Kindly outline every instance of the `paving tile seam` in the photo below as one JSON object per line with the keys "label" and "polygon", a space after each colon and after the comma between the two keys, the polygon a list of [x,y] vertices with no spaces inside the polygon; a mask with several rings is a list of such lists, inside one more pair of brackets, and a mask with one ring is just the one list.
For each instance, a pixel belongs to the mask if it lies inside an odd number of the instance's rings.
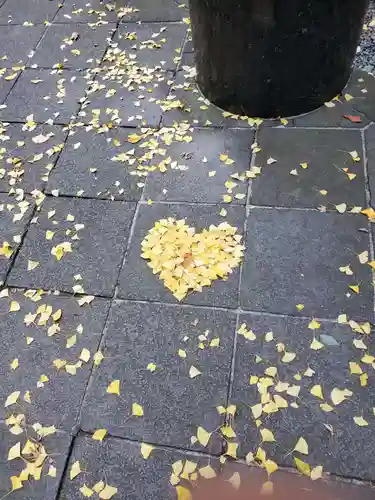
{"label": "paving tile seam", "polygon": [[72,437],[68,450],[65,460],[59,483],[56,490],[55,499],[58,500],[62,491],[65,482],[68,478],[68,466],[75,447],[76,436],[72,436]]}

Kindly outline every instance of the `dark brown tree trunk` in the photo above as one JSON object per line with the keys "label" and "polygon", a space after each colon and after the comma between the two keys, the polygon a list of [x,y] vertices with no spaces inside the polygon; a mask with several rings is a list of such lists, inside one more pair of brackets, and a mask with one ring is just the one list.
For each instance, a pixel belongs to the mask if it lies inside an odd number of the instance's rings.
{"label": "dark brown tree trunk", "polygon": [[209,100],[226,110],[251,116],[273,117],[294,115],[309,111],[330,100],[342,90],[349,78],[365,13],[368,5],[368,0],[190,0],[190,11],[197,68],[197,81],[202,91]]}

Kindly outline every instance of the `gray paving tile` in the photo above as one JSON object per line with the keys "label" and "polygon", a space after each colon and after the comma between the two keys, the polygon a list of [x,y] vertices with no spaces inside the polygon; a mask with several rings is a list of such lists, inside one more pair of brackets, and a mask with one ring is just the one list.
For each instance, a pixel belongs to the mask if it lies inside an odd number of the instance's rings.
{"label": "gray paving tile", "polygon": [[371,195],[371,202],[373,207],[375,204],[375,127],[373,124],[365,133],[365,138],[367,154],[367,168],[369,180],[369,184]]}
{"label": "gray paving tile", "polygon": [[[255,453],[261,439],[250,408],[261,401],[257,386],[249,383],[250,376],[263,377],[268,367],[276,367],[278,374],[268,392],[273,396],[277,394],[286,400],[289,406],[271,414],[264,413],[260,416],[261,426],[274,432],[276,443],[262,443],[268,456],[281,465],[292,466],[294,456],[313,466],[322,465],[325,472],[364,479],[373,479],[375,474],[375,462],[373,456],[373,434],[371,429],[374,416],[368,402],[372,400],[374,390],[371,384],[372,368],[360,361],[364,352],[353,345],[353,339],[362,340],[371,350],[373,342],[372,337],[355,333],[347,326],[322,321],[319,330],[308,329],[309,319],[246,314],[240,316],[240,323],[246,323],[256,336],[256,340],[248,340],[242,335],[238,335],[233,387],[231,403],[238,405],[234,428],[238,436],[240,456],[244,456],[250,451]],[[349,362],[359,363],[364,373],[368,372],[369,384],[366,388],[360,386],[359,375],[350,375]],[[334,388],[351,390],[353,394],[349,399],[335,406],[331,400],[331,392]],[[334,406],[334,411],[326,412],[321,409],[322,400],[312,395],[310,391],[315,385],[320,385],[326,402]],[[301,387],[297,398],[284,391],[277,392],[275,386],[278,381]],[[308,443],[308,457],[296,452],[289,454],[301,436]],[[296,353],[295,359],[287,363],[281,361],[284,355],[277,351],[277,346],[284,343],[285,352]],[[327,337],[331,340],[320,351],[309,348],[315,334],[316,339],[323,343]],[[353,420],[353,416],[362,416],[369,422],[369,426],[359,427]],[[272,331],[275,339],[266,342],[265,333]],[[304,375],[308,367],[315,372],[310,376]],[[256,355],[263,359],[256,363]],[[296,374],[302,376],[300,380],[295,378]],[[298,406],[292,407],[294,401]]]}
{"label": "gray paving tile", "polygon": [[[4,170],[0,175],[0,191],[8,192],[12,189],[23,189],[26,193],[30,193],[35,189],[41,190],[46,183],[50,170],[54,166],[63,147],[67,132],[63,130],[63,126],[40,125],[31,131],[29,129],[23,130],[24,126],[20,124],[11,124],[4,127],[1,137],[1,142],[2,152],[0,156],[2,163],[0,170]],[[36,155],[44,155],[39,159],[35,159]]]}
{"label": "gray paving tile", "polygon": [[14,74],[13,70],[9,70],[4,72],[4,75],[0,77],[0,104],[3,104],[8,94],[12,88],[15,82],[15,79],[10,81],[8,79],[8,81],[4,79],[6,76],[10,76]]}
{"label": "gray paving tile", "polygon": [[157,127],[161,120],[162,112],[159,101],[164,101],[168,94],[170,85],[169,82],[170,75],[161,71],[157,71],[150,83],[144,83],[128,86],[121,80],[116,82],[116,77],[107,75],[99,76],[94,84],[89,87],[87,97],[80,113],[80,116],[85,123],[97,122],[102,123],[113,123],[124,126],[146,126]]}
{"label": "gray paving tile", "polygon": [[[252,190],[251,203],[258,205],[267,205],[291,207],[312,208],[320,206],[326,206],[328,210],[336,210],[334,206],[345,202],[350,207],[354,205],[364,207],[366,203],[362,143],[360,131],[352,130],[307,130],[287,128],[270,128],[265,127],[259,133],[258,142],[262,150],[256,157],[256,165],[262,166],[262,173],[252,183]],[[349,153],[356,150],[362,159],[356,163]],[[266,164],[270,158],[278,160],[274,163]],[[356,174],[355,178],[351,181],[348,174]],[[307,163],[307,168],[302,168],[301,164]],[[321,190],[328,193],[322,195]]]}
{"label": "gray paving tile", "polygon": [[94,67],[98,65],[107,48],[109,42],[116,28],[116,24],[114,23],[98,26],[90,26],[87,24],[78,23],[80,24],[56,24],[49,26],[41,42],[36,50],[35,55],[32,60],[33,64],[37,64],[42,67],[51,68],[58,64],[62,64],[65,69]]}
{"label": "gray paving tile", "polygon": [[[52,118],[57,123],[69,123],[71,116],[78,111],[80,99],[84,96],[85,90],[85,80],[80,72],[63,70],[53,74],[52,75],[50,70],[42,69],[28,69],[23,72],[12,89],[5,101],[6,108],[1,111],[0,116],[3,121],[25,121],[27,116],[33,114],[35,121],[42,122]],[[38,83],[31,82],[36,80]]]}
{"label": "gray paving tile", "polygon": [[[373,313],[370,265],[361,265],[356,254],[368,250],[369,240],[368,234],[359,231],[368,225],[366,219],[361,215],[316,212],[253,208],[247,222],[246,251],[241,283],[240,302],[244,309],[276,313],[295,314],[297,304],[301,303],[305,305],[304,314],[335,319],[339,313],[347,313],[351,317],[371,319]],[[350,265],[354,274],[351,276],[341,272],[339,268]],[[360,293],[356,293],[348,287],[352,285],[360,285]]]}
{"label": "gray paving tile", "polygon": [[[177,306],[127,302],[116,302],[111,311],[102,351],[105,358],[91,380],[83,408],[81,424],[84,430],[92,431],[98,428],[107,428],[111,434],[151,442],[220,453],[222,443],[218,433],[213,434],[206,449],[199,443],[191,444],[190,437],[196,435],[199,425],[211,433],[224,422],[215,407],[226,403],[236,318],[236,314],[208,309],[185,308]],[[120,400],[116,395],[106,394],[107,387],[114,380],[120,380]],[[131,405],[137,403],[143,407],[144,417],[131,417]],[[189,372],[194,365],[202,374],[190,379]],[[217,347],[209,347],[210,342],[218,337],[221,344]],[[199,335],[207,335],[207,340],[200,346]],[[150,362],[156,366],[154,373],[147,369]],[[185,352],[186,359],[181,358],[178,354],[179,348]],[[136,345],[137,355],[134,350]]]}
{"label": "gray paving tile", "polygon": [[186,5],[180,0],[157,0],[151,3],[146,0],[130,0],[126,5],[137,10],[124,16],[123,21],[126,22],[133,21],[152,22],[175,21],[181,21],[184,17],[188,17],[188,13]]}
{"label": "gray paving tile", "polygon": [[65,0],[64,3],[53,21],[56,23],[70,23],[83,22],[103,24],[109,22],[117,22],[117,17],[113,2],[100,0],[90,0],[86,1],[74,0]]}
{"label": "gray paving tile", "polygon": [[59,3],[57,2],[41,0],[29,0],[25,2],[22,0],[7,0],[0,10],[0,24],[23,24],[24,22],[33,23],[42,23],[45,21],[51,21],[59,9]]}
{"label": "gray paving tile", "polygon": [[[189,225],[195,227],[198,232],[212,224],[217,225],[225,220],[219,214],[220,206],[185,205],[175,204],[162,204],[154,203],[150,205],[141,205],[135,224],[134,233],[124,265],[120,275],[118,293],[121,298],[140,300],[160,301],[176,303],[178,302],[157,276],[153,274],[146,261],[141,256],[141,243],[147,233],[159,219],[171,217],[178,219],[185,219]],[[187,296],[183,301],[191,304],[220,306],[233,308],[237,307],[237,297],[239,274],[238,267],[232,273],[226,281],[220,280],[215,281],[208,287],[204,287],[201,293],[195,292]],[[233,226],[238,228],[238,233],[243,235],[244,207],[234,207],[226,205],[227,214],[226,221]]]}
{"label": "gray paving tile", "polygon": [[[16,286],[21,286],[66,291],[71,292],[77,282],[73,277],[78,274],[82,274],[82,281],[79,281],[86,293],[109,296],[113,294],[117,276],[125,249],[134,212],[135,205],[130,203],[116,202],[109,202],[101,200],[66,198],[49,199],[45,200],[37,223],[31,227],[11,274],[9,283]],[[65,254],[59,262],[51,252],[53,248],[64,243],[71,243],[72,252]],[[27,264],[29,259],[42,263],[31,272],[27,273]],[[46,240],[46,231],[55,231],[51,240]],[[54,210],[57,213],[49,218],[47,213]],[[67,220],[68,215],[74,216],[74,220]],[[84,228],[74,228],[78,224],[84,225]]]}
{"label": "gray paving tile", "polygon": [[[60,496],[61,500],[74,500],[82,498],[79,489],[84,483],[91,488],[100,480],[117,488],[117,498],[126,498],[130,500],[137,500],[141,498],[147,498],[151,500],[171,500],[176,497],[176,490],[169,481],[172,470],[172,464],[180,460],[185,464],[186,460],[195,463],[199,469],[209,464],[217,469],[217,464],[212,460],[194,455],[186,454],[177,450],[154,449],[148,459],[144,460],[140,452],[140,444],[112,438],[108,438],[101,442],[93,440],[88,436],[82,435],[77,438],[69,464],[68,470],[77,459],[90,472],[87,474],[81,474],[72,481],[67,478],[64,480]],[[181,479],[181,483],[186,487],[188,483]]]}
{"label": "gray paving tile", "polygon": [[138,63],[150,67],[162,65],[163,69],[175,70],[179,61],[182,47],[186,34],[187,25],[183,23],[144,23],[140,24],[120,24],[118,31],[114,38],[114,42],[118,42],[118,47],[131,53],[136,54]]}
{"label": "gray paving tile", "polygon": [[373,75],[365,72],[356,70],[354,71],[347,89],[347,92],[355,98],[351,101],[350,101],[353,107],[357,112],[355,114],[363,113],[368,120],[375,121],[375,106],[374,102],[375,96],[375,79]]}
{"label": "gray paving tile", "polygon": [[[114,161],[113,158],[134,149],[134,145],[127,142],[129,130],[118,128],[104,133],[98,133],[94,130],[79,129],[69,137],[66,145],[57,165],[50,177],[47,187],[47,193],[58,189],[61,195],[67,195],[74,196],[82,192],[81,196],[93,198],[116,199],[131,201],[139,201],[143,188],[136,185],[143,180],[131,173],[136,166],[126,162]],[[133,155],[128,155],[131,161],[142,155],[137,152]],[[119,146],[115,145],[119,140]]]}
{"label": "gray paving tile", "polygon": [[[175,141],[167,148],[164,157],[159,156],[150,162],[156,165],[161,161],[170,158],[171,162],[175,162],[188,170],[178,170],[168,167],[167,173],[153,172],[147,177],[144,197],[159,201],[173,201],[219,203],[223,201],[223,195],[227,194],[228,190],[224,184],[229,181],[236,184],[232,189],[233,202],[246,204],[246,197],[239,200],[235,199],[235,194],[247,194],[248,181],[246,177],[243,181],[229,177],[233,174],[245,175],[250,166],[251,151],[254,135],[252,131],[230,129],[226,130],[196,129],[188,135],[192,137],[192,141],[188,143]],[[235,163],[228,165],[220,160],[220,154],[226,154]]]}
{"label": "gray paving tile", "polygon": [[22,236],[31,217],[32,213],[33,205],[29,199],[21,199],[18,202],[15,198],[0,193],[0,250],[0,286],[4,283],[8,271],[9,271],[12,259],[21,242]]}
{"label": "gray paving tile", "polygon": [[[2,340],[0,351],[3,362],[0,369],[1,389],[1,399],[5,401],[9,394],[16,390],[22,392],[17,406],[0,407],[0,419],[8,418],[14,411],[24,413],[28,424],[39,422],[46,426],[55,425],[58,429],[73,432],[92,367],[92,357],[97,350],[109,307],[109,302],[102,299],[95,299],[88,305],[79,306],[76,299],[70,296],[43,294],[26,297],[23,292],[9,291],[9,297],[0,298],[0,313],[2,318],[0,330]],[[58,369],[53,363],[57,360],[63,360],[69,367],[79,361],[82,349],[88,349],[91,358],[76,369],[76,375],[69,374],[63,366]],[[12,301],[18,302],[20,310],[16,312],[9,312]],[[49,307],[45,322],[41,318],[41,308]],[[23,397],[26,391],[30,391],[31,404],[24,401]],[[54,321],[51,315],[61,310],[61,320]],[[67,349],[67,342],[76,334],[76,343]],[[10,366],[14,359],[18,359],[19,367],[13,371]],[[42,375],[48,376],[48,381],[38,387]],[[28,317],[32,320],[32,315],[36,318],[31,324],[25,323]],[[27,345],[27,337],[34,339]]]}
{"label": "gray paving tile", "polygon": [[[43,464],[41,478],[37,481],[31,478],[29,481],[24,481],[22,488],[11,492],[10,496],[16,500],[37,500],[46,499],[53,500],[57,499],[58,494],[59,484],[62,478],[64,469],[64,464],[68,457],[71,438],[68,434],[59,431],[56,433],[43,438],[40,444],[43,446],[48,455]],[[2,458],[0,472],[0,496],[6,496],[12,489],[11,476],[19,476],[21,472],[28,465],[20,458],[11,461],[7,461],[8,452],[10,448],[20,442],[22,451],[29,437],[38,443],[38,435],[34,432],[32,428],[27,427],[27,437],[25,432],[17,436],[10,433],[4,423],[0,423],[0,455]],[[51,466],[56,468],[56,478],[47,474]]]}
{"label": "gray paving tile", "polygon": [[9,68],[13,66],[18,66],[27,62],[29,56],[35,48],[46,28],[44,25],[30,26],[10,25],[8,26],[0,26],[0,66],[3,67]]}

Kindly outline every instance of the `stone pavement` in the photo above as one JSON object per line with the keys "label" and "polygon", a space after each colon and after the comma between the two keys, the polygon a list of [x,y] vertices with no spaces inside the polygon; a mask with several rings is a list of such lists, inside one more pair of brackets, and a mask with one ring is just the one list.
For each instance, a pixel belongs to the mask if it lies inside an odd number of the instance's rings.
{"label": "stone pavement", "polygon": [[[222,112],[203,98],[194,84],[194,61],[186,6],[175,0],[133,0],[116,15],[113,4],[92,0],[0,0],[0,158],[0,352],[2,361],[0,371],[0,498],[73,500],[83,498],[160,499],[173,498],[188,499],[185,488],[221,472],[236,487],[249,476],[265,490],[289,480],[296,468],[305,476],[329,482],[337,498],[374,498],[375,465],[374,312],[374,237],[375,143],[375,82],[373,76],[355,71],[344,93],[317,111],[295,118],[263,121]],[[243,238],[245,252],[226,280],[209,278],[207,285],[178,301],[142,256],[142,242],[158,221],[170,218],[183,219],[198,232],[220,225],[210,251],[216,251],[225,232],[221,266],[227,262],[230,241],[242,252],[230,232],[234,227]],[[211,277],[221,275],[206,249],[210,233],[202,233],[199,244],[180,250],[180,269],[199,267],[195,253],[200,247]],[[164,236],[155,237],[156,248],[170,234],[169,250],[178,232],[164,227]],[[309,488],[312,483],[299,477],[301,488]],[[156,260],[168,257],[159,249]],[[166,284],[174,281],[166,269]]]}

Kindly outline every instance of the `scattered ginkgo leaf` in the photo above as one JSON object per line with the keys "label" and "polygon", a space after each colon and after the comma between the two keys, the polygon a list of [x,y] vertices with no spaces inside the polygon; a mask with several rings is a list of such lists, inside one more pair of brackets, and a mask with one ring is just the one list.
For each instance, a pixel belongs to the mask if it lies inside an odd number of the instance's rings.
{"label": "scattered ginkgo leaf", "polygon": [[79,461],[76,461],[72,464],[69,475],[70,480],[72,480],[76,477],[82,472]]}
{"label": "scattered ginkgo leaf", "polygon": [[120,380],[115,380],[111,382],[107,388],[106,392],[112,394],[120,395]]}
{"label": "scattered ginkgo leaf", "polygon": [[139,404],[137,403],[133,403],[132,406],[132,416],[136,416],[139,417],[144,416],[144,414],[143,407]]}
{"label": "scattered ginkgo leaf", "polygon": [[94,433],[92,437],[92,439],[100,441],[103,441],[104,438],[107,434],[107,429],[97,429]]}
{"label": "scattered ginkgo leaf", "polygon": [[148,459],[151,453],[154,448],[152,445],[145,443],[141,443],[140,450],[142,457],[146,460]]}

